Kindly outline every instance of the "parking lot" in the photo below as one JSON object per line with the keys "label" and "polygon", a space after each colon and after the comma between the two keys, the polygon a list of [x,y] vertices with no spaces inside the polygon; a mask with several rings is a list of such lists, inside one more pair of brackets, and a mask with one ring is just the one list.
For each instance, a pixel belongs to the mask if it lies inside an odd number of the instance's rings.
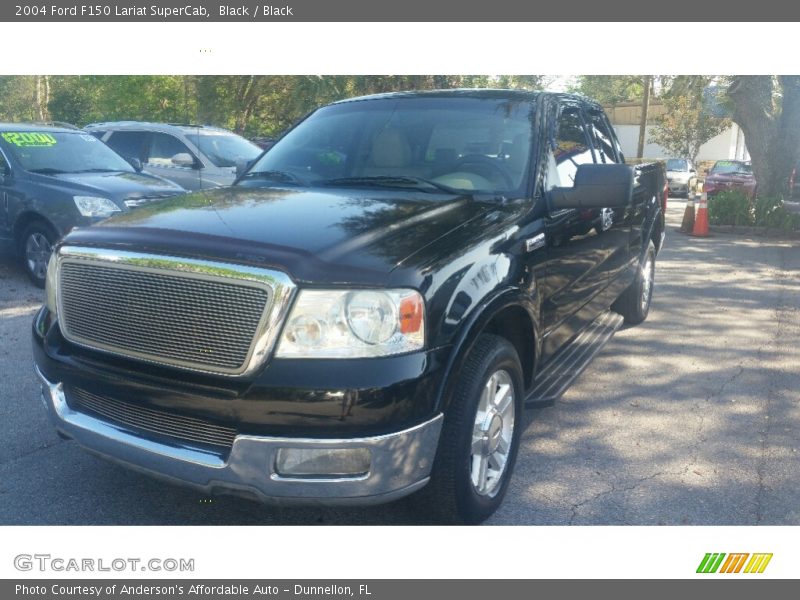
{"label": "parking lot", "polygon": [[[513,482],[504,504],[489,524],[616,525],[709,525],[800,524],[800,246],[797,241],[721,234],[700,240],[676,232],[685,203],[672,198],[668,217],[669,233],[657,267],[655,296],[649,319],[638,327],[621,329],[555,406],[530,411]],[[372,508],[274,508],[231,497],[206,498],[126,470],[85,453],[75,443],[57,438],[45,417],[33,371],[28,327],[43,295],[6,256],[0,259],[0,270],[0,524],[401,524],[426,523],[406,501]]]}

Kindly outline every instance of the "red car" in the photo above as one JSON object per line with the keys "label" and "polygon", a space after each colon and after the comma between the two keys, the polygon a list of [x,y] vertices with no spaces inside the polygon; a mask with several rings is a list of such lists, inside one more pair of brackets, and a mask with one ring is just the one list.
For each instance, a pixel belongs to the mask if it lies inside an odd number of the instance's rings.
{"label": "red car", "polygon": [[735,189],[743,191],[751,200],[755,197],[756,189],[756,182],[751,163],[747,161],[729,160],[721,160],[716,162],[707,175],[702,189],[710,197],[720,192]]}

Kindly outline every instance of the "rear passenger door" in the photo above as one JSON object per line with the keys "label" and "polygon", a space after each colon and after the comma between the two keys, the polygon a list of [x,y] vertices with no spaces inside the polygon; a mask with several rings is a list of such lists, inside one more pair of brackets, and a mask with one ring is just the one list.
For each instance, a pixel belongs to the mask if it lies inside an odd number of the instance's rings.
{"label": "rear passenger door", "polygon": [[125,131],[112,131],[105,140],[105,143],[127,160],[133,159],[137,159],[144,164],[145,149],[148,133],[144,131]]}
{"label": "rear passenger door", "polygon": [[154,174],[172,181],[188,190],[196,190],[201,188],[200,171],[202,164],[199,160],[183,141],[170,134],[159,132],[152,132],[149,136],[144,164],[147,171]]}

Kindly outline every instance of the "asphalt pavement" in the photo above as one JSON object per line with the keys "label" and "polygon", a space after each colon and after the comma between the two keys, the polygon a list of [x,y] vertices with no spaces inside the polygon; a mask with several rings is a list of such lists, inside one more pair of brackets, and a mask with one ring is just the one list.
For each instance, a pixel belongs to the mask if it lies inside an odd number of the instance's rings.
{"label": "asphalt pavement", "polygon": [[[676,233],[685,203],[671,199],[667,241],[657,263],[655,295],[649,318],[639,326],[621,329],[554,407],[529,410],[516,469],[505,503],[489,524],[608,525],[800,525],[800,246],[796,241],[722,234],[700,239]],[[135,473],[95,457],[55,435],[39,400],[39,387],[32,371],[29,324],[43,297],[11,260],[0,256],[0,524],[426,524],[407,501],[370,508],[275,508],[232,497],[209,498]]]}

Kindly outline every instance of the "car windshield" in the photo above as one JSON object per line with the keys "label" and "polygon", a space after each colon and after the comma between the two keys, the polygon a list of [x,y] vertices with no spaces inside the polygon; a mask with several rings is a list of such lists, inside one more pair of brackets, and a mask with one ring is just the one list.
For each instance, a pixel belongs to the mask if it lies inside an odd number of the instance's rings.
{"label": "car windshield", "polygon": [[239,161],[250,161],[256,158],[262,151],[257,145],[235,134],[227,132],[203,131],[195,133],[188,133],[186,136],[216,167],[235,167]]}
{"label": "car windshield", "polygon": [[688,164],[686,160],[680,159],[668,159],[666,165],[666,169],[669,171],[688,171]]}
{"label": "car windshield", "polygon": [[734,161],[717,161],[710,171],[711,174],[752,174],[752,165],[749,163]]}
{"label": "car windshield", "polygon": [[25,170],[36,173],[49,174],[87,172],[134,172],[132,166],[97,138],[85,132],[14,131],[12,132],[0,132],[0,135]]}
{"label": "car windshield", "polygon": [[413,188],[432,193],[484,192],[507,195],[524,190],[524,181],[530,154],[533,109],[530,100],[466,97],[402,97],[345,102],[318,110],[279,140],[243,177],[240,184],[249,185],[248,180],[303,186]]}

